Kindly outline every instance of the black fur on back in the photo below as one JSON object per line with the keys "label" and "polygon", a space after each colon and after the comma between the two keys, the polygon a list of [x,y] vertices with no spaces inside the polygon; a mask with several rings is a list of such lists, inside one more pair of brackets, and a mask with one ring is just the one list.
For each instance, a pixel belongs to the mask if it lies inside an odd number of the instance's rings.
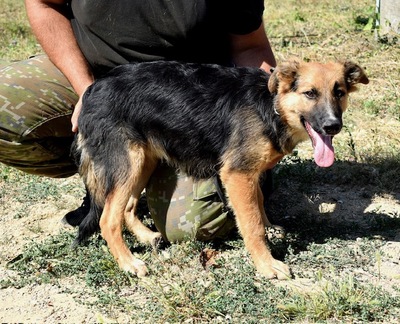
{"label": "black fur on back", "polygon": [[[272,95],[268,92],[268,74],[258,68],[243,68],[223,67],[214,65],[188,64],[161,61],[157,62],[124,65],[114,69],[105,77],[94,83],[84,95],[82,111],[79,120],[79,130],[85,140],[85,146],[95,165],[102,165],[106,173],[105,178],[113,183],[106,183],[106,193],[111,191],[116,181],[129,172],[129,161],[127,155],[127,142],[134,142],[145,145],[150,138],[165,149],[172,161],[184,171],[195,178],[208,178],[217,174],[221,163],[220,158],[225,152],[232,129],[244,109],[253,108],[265,125],[264,133],[272,142],[279,152],[282,148],[281,138],[287,128],[274,112]],[[120,166],[117,171],[115,165]]]}

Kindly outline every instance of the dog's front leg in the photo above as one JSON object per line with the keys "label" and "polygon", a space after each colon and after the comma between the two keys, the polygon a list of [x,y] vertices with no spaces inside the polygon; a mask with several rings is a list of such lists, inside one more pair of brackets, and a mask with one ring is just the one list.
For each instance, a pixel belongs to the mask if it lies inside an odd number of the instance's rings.
{"label": "dog's front leg", "polygon": [[278,260],[274,259],[266,243],[265,237],[264,216],[259,206],[259,191],[258,178],[242,172],[221,170],[221,179],[224,185],[232,207],[235,214],[238,227],[247,249],[250,253],[257,269],[262,275],[268,278],[286,279],[290,278],[290,271],[287,265]]}
{"label": "dog's front leg", "polygon": [[283,227],[281,226],[272,224],[269,220],[266,214],[264,204],[264,197],[261,189],[259,185],[258,186],[257,194],[258,200],[259,209],[261,212],[262,216],[264,225],[267,226],[268,230],[268,234],[267,235],[269,240],[273,239],[274,238],[283,239],[285,236],[285,231]]}

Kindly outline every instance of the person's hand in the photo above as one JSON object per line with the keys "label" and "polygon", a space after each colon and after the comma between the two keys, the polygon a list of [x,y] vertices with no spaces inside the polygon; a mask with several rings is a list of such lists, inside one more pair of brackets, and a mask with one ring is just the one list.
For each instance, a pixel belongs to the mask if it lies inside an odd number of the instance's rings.
{"label": "person's hand", "polygon": [[74,108],[74,110],[71,118],[72,128],[72,132],[76,133],[78,130],[78,119],[82,106],[82,100],[83,94],[79,99]]}
{"label": "person's hand", "polygon": [[73,113],[71,118],[72,128],[72,132],[76,133],[78,130],[78,120],[82,107],[82,99],[84,94],[93,81],[89,79],[89,81],[85,83],[82,84],[84,85],[80,88],[84,90],[78,91],[76,92],[79,94],[80,94],[78,102],[75,105]]}

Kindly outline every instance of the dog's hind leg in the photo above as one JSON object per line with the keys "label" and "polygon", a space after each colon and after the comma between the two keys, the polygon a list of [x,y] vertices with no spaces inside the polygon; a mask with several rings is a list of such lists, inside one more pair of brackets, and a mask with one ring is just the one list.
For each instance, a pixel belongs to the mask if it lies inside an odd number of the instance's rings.
{"label": "dog's hind leg", "polygon": [[265,220],[260,209],[258,193],[259,188],[258,181],[258,176],[250,175],[243,172],[229,170],[226,168],[222,168],[221,173],[221,179],[224,185],[232,207],[235,214],[238,227],[247,249],[250,253],[257,269],[261,274],[268,278],[272,278],[285,279],[290,278],[290,271],[287,265],[280,261],[273,258],[265,240],[265,229],[264,224]]}
{"label": "dog's hind leg", "polygon": [[153,161],[149,157],[145,161],[145,169],[140,172],[140,176],[137,180],[137,185],[134,189],[125,210],[125,224],[129,231],[136,236],[137,240],[142,243],[150,245],[154,248],[157,248],[160,243],[162,239],[161,233],[152,231],[151,229],[144,225],[141,221],[137,216],[136,211],[138,202],[141,192],[146,185],[151,175],[155,169],[158,161]]}
{"label": "dog's hind leg", "polygon": [[114,257],[122,270],[136,274],[139,276],[143,276],[147,274],[147,269],[144,262],[134,257],[130,251],[123,238],[122,233],[125,220],[126,209],[131,195],[138,198],[142,189],[144,188],[142,172],[145,168],[145,150],[140,147],[134,147],[129,150],[130,170],[125,179],[120,179],[116,182],[112,191],[107,195],[103,211],[100,220],[100,227],[102,236],[106,241],[111,253]]}
{"label": "dog's hind leg", "polygon": [[144,262],[134,257],[127,246],[123,238],[122,233],[124,222],[124,213],[125,207],[129,199],[129,192],[126,187],[119,187],[112,192],[106,199],[106,201],[100,221],[101,234],[106,241],[112,255],[113,255],[119,266],[122,270],[136,274],[140,277],[147,274],[147,269]]}
{"label": "dog's hind leg", "polygon": [[265,226],[269,227],[273,226],[271,222],[269,220],[266,214],[264,206],[264,197],[261,190],[260,186],[258,184],[257,189],[257,197],[259,208],[260,209],[264,225]]}
{"label": "dog's hind leg", "polygon": [[285,237],[285,231],[283,227],[281,226],[272,224],[269,220],[267,216],[265,211],[264,198],[262,191],[259,185],[258,186],[257,195],[259,208],[261,212],[264,225],[265,226],[267,227],[267,235],[269,240],[273,239],[271,238],[276,238],[281,239]]}
{"label": "dog's hind leg", "polygon": [[135,212],[138,200],[138,199],[132,195],[128,203],[127,208],[125,212],[125,224],[127,228],[137,239],[140,242],[147,245],[151,245],[156,250],[162,241],[162,237],[161,233],[153,231],[142,223],[142,222],[137,216]]}

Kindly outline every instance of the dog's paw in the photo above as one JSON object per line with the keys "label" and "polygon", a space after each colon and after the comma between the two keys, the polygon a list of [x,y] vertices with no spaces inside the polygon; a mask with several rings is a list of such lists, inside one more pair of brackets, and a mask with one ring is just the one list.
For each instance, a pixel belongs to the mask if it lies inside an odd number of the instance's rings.
{"label": "dog's paw", "polygon": [[136,274],[139,278],[142,277],[146,276],[148,272],[148,270],[144,262],[139,259],[136,259],[134,262],[134,267],[136,271]]}
{"label": "dog's paw", "polygon": [[120,268],[125,271],[135,275],[140,278],[146,276],[148,272],[148,270],[145,264],[142,260],[138,259],[135,258],[133,261],[126,265],[124,265]]}
{"label": "dog's paw", "polygon": [[268,226],[266,229],[266,234],[269,241],[271,241],[275,239],[284,239],[286,235],[286,231],[285,230],[282,226],[276,225],[271,225],[273,226]]}
{"label": "dog's paw", "polygon": [[266,265],[260,269],[257,270],[260,274],[268,279],[272,279],[276,278],[280,280],[284,280],[291,279],[292,276],[289,267],[284,263],[278,260],[272,258],[271,262]]}
{"label": "dog's paw", "polygon": [[134,232],[138,241],[143,244],[151,246],[155,249],[156,249],[160,246],[163,241],[163,238],[161,233],[159,232],[155,232],[151,230],[146,228],[146,230],[142,230],[141,232]]}

